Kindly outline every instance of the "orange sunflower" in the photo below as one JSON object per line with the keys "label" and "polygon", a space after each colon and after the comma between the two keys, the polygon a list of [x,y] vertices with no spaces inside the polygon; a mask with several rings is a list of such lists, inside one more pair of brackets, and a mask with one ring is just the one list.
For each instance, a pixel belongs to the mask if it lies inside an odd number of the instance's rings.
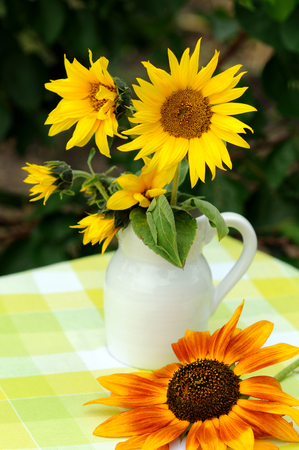
{"label": "orange sunflower", "polygon": [[135,159],[154,154],[149,170],[157,166],[159,171],[177,164],[188,154],[191,184],[193,188],[199,178],[204,182],[206,165],[210,168],[214,179],[217,167],[224,170],[223,162],[227,167],[232,168],[232,163],[223,140],[241,147],[249,148],[249,144],[238,134],[245,133],[246,128],[253,131],[248,125],[231,116],[257,110],[248,104],[230,102],[240,97],[246,91],[247,87],[235,88],[244,73],[237,74],[242,65],[236,65],[213,77],[218,62],[219,52],[216,51],[214,56],[205,68],[199,70],[200,39],[191,57],[187,47],[179,63],[172,51],[168,51],[170,70],[170,74],[163,70],[157,68],[149,62],[143,62],[148,74],[151,83],[138,78],[139,86],[135,85],[134,89],[140,100],[133,100],[133,104],[137,111],[131,121],[137,124],[134,128],[122,132],[127,135],[139,135],[136,139],[119,147],[120,151],[128,151],[141,149]]}
{"label": "orange sunflower", "polygon": [[[205,332],[187,331],[184,337],[172,346],[180,363],[173,363],[151,373],[118,374],[99,377],[98,380],[103,387],[111,391],[111,396],[87,402],[123,407],[132,409],[110,418],[96,428],[93,434],[105,437],[131,437],[127,441],[118,443],[116,450],[131,450],[140,448],[144,450],[168,449],[168,444],[188,430],[186,445],[187,450],[224,450],[229,447],[235,450],[279,449],[276,445],[268,442],[261,442],[260,439],[274,437],[291,442],[299,442],[299,436],[290,423],[281,416],[288,415],[299,424],[299,411],[291,407],[299,404],[298,400],[283,392],[278,381],[271,376],[255,376],[241,380],[241,376],[286,360],[298,354],[299,348],[286,344],[280,344],[261,348],[271,333],[274,325],[267,321],[260,321],[241,331],[236,326],[243,308],[244,301],[237,309],[227,324],[213,333]],[[255,399],[248,399],[249,395]]]}

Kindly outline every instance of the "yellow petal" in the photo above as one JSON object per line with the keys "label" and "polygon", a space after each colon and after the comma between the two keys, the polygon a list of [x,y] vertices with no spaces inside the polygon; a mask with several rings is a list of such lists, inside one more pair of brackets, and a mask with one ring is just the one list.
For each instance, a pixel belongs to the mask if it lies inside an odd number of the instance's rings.
{"label": "yellow petal", "polygon": [[234,117],[226,116],[214,113],[211,119],[211,123],[215,125],[219,128],[226,131],[230,132],[239,133],[245,132],[245,128],[249,129],[253,132],[252,128]]}
{"label": "yellow petal", "polygon": [[212,106],[211,111],[217,113],[217,114],[226,115],[232,115],[245,113],[253,111],[257,111],[258,110],[254,107],[250,105],[239,103],[222,103],[224,104],[220,104]]}
{"label": "yellow petal", "polygon": [[193,85],[193,89],[198,90],[202,88],[208,81],[212,76],[218,64],[219,52],[215,51],[215,53],[213,57],[206,67],[202,68],[196,77]]}
{"label": "yellow petal", "polygon": [[204,86],[202,90],[202,94],[204,97],[208,97],[208,96],[222,91],[228,88],[230,85],[235,74],[242,66],[243,65],[236,65],[217,75],[209,80]]}
{"label": "yellow petal", "polygon": [[74,125],[77,121],[77,119],[66,119],[61,122],[53,124],[50,128],[48,134],[50,135],[48,136],[53,136],[59,133],[68,129]]}
{"label": "yellow petal", "polygon": [[138,201],[134,199],[132,193],[130,193],[124,190],[120,190],[120,191],[115,192],[109,199],[107,203],[107,208],[111,210],[123,210],[128,209],[134,205],[138,203]]}
{"label": "yellow petal", "polygon": [[154,188],[154,189],[147,190],[146,195],[152,198],[157,197],[166,193],[168,191],[165,189]]}
{"label": "yellow petal", "polygon": [[83,118],[79,120],[76,127],[72,137],[68,142],[66,146],[67,150],[73,147],[73,146],[77,146],[81,147],[85,145],[89,141],[96,131],[98,129],[99,123],[96,118],[83,117]]}
{"label": "yellow petal", "polygon": [[229,153],[228,152],[226,146],[223,141],[212,132],[212,130],[209,130],[207,133],[208,136],[210,141],[213,141],[215,146],[217,146],[217,148],[220,154],[222,160],[226,165],[228,167],[231,169],[232,169],[232,164]]}
{"label": "yellow petal", "polygon": [[141,207],[146,208],[150,205],[150,203],[149,199],[142,195],[143,194],[137,193],[133,195],[135,200],[138,202]]}
{"label": "yellow petal", "polygon": [[222,129],[213,124],[210,124],[210,130],[219,138],[225,141],[233,144],[240,147],[246,148],[250,148],[250,145],[241,137],[237,134],[233,132],[229,132]]}

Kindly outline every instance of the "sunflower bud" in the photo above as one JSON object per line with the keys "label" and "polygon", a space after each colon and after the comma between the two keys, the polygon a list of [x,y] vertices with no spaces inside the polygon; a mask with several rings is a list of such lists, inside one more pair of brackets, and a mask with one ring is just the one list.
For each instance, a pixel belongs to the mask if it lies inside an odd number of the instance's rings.
{"label": "sunflower bud", "polygon": [[44,204],[53,192],[60,192],[61,196],[64,193],[72,194],[71,189],[73,178],[72,169],[66,163],[58,161],[49,161],[43,166],[27,163],[28,167],[24,167],[22,168],[30,173],[24,182],[35,185],[30,189],[31,195],[38,195],[30,201],[35,201],[44,198]]}
{"label": "sunflower bud", "polygon": [[121,119],[132,105],[131,100],[131,89],[126,85],[125,81],[117,77],[114,77],[115,82],[117,87],[118,95],[118,97],[116,103],[116,109],[115,113],[116,117],[117,120]]}

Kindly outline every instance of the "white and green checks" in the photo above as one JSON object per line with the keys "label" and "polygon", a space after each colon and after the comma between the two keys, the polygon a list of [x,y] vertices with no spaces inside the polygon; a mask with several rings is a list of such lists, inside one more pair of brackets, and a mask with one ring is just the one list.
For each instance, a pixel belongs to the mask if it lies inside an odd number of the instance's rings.
{"label": "white and green checks", "polygon": [[[123,366],[111,357],[106,348],[102,299],[102,289],[106,268],[112,253],[102,256],[92,256],[0,278],[0,450],[24,449],[63,450],[113,450],[118,440],[95,437],[92,432],[101,421],[119,412],[120,408],[97,405],[82,406],[85,402],[106,394],[96,380],[99,375],[121,372],[131,372],[132,368]],[[243,298],[247,301],[238,326],[242,328],[262,319],[268,319],[276,325],[267,345],[283,342],[299,346],[299,271],[259,251],[247,273],[227,296],[209,322],[209,328],[211,332],[220,327],[228,320]],[[242,245],[236,240],[225,238],[220,244],[215,240],[205,248],[205,255],[210,264],[215,282],[219,282],[231,267],[241,251]],[[295,397],[299,397],[299,373],[289,377],[282,383],[284,390]],[[273,375],[286,366],[287,362],[259,372],[268,375]],[[299,450],[299,444],[278,443],[286,450]]]}

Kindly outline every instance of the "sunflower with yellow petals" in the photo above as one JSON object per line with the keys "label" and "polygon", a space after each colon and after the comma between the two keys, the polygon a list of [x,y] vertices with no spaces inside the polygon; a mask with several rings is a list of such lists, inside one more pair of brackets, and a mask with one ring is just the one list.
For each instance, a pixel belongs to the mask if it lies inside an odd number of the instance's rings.
{"label": "sunflower with yellow petals", "polygon": [[128,174],[122,175],[115,180],[120,185],[122,189],[114,193],[109,199],[107,203],[107,208],[111,210],[123,210],[128,209],[135,205],[139,204],[139,206],[146,208],[150,205],[152,199],[166,193],[167,191],[164,187],[172,178],[174,174],[174,169],[167,170],[163,170],[160,172],[155,168],[150,172],[146,172],[151,160],[148,158],[144,158],[145,165],[143,167],[139,176],[132,174]]}
{"label": "sunflower with yellow petals", "polygon": [[85,228],[79,233],[84,233],[83,242],[84,245],[90,243],[93,245],[103,242],[102,251],[102,255],[114,236],[116,234],[120,227],[114,227],[114,218],[105,218],[105,214],[93,214],[86,217],[79,221],[77,225],[71,226],[71,228]]}
{"label": "sunflower with yellow petals", "polygon": [[30,188],[31,196],[36,195],[38,196],[29,200],[34,201],[44,198],[43,202],[44,206],[50,195],[56,192],[64,193],[70,191],[71,185],[72,187],[73,176],[71,168],[63,162],[55,161],[51,163],[47,163],[43,166],[40,165],[27,163],[28,166],[21,168],[29,173],[29,174],[23,182],[36,185]]}
{"label": "sunflower with yellow petals", "polygon": [[107,70],[108,66],[108,60],[104,57],[99,58],[94,64],[91,51],[89,51],[90,69],[84,67],[75,58],[72,64],[65,58],[65,67],[67,75],[66,79],[55,80],[45,84],[46,89],[56,93],[63,98],[58,105],[49,115],[45,123],[52,125],[49,131],[49,135],[53,136],[63,131],[68,129],[77,123],[75,130],[72,137],[66,145],[66,150],[75,146],[82,147],[95,135],[96,144],[102,154],[110,158],[110,151],[106,136],[112,137],[116,135],[123,138],[125,137],[118,133],[118,122],[116,118],[116,111],[118,96],[118,91],[116,83]]}
{"label": "sunflower with yellow petals", "polygon": [[291,424],[281,416],[287,415],[299,424],[299,411],[291,407],[299,405],[298,400],[283,392],[278,381],[271,376],[255,376],[242,380],[241,376],[286,360],[298,354],[299,348],[286,344],[279,344],[261,348],[273,330],[273,323],[266,321],[260,321],[241,331],[236,326],[243,308],[244,301],[237,309],[228,323],[210,335],[209,331],[203,332],[187,331],[184,337],[172,346],[175,354],[180,362],[170,364],[151,373],[118,374],[99,377],[98,382],[111,393],[110,397],[93,400],[86,404],[100,404],[123,407],[132,409],[110,418],[96,428],[93,434],[104,437],[131,437],[127,441],[118,443],[115,450],[128,450],[139,449],[146,450],[167,449],[169,443],[187,431],[186,450],[224,450],[229,448],[236,450],[270,450],[279,449],[276,445],[260,440],[273,437],[290,442],[299,442],[299,436]]}
{"label": "sunflower with yellow petals", "polygon": [[257,110],[248,104],[230,102],[241,96],[247,88],[235,88],[244,73],[237,74],[242,65],[236,65],[213,77],[218,62],[219,52],[216,51],[214,56],[207,65],[198,72],[200,45],[199,39],[193,54],[189,57],[189,48],[186,49],[179,63],[174,54],[169,49],[170,74],[153,66],[150,62],[143,62],[148,74],[151,83],[138,78],[139,86],[134,86],[135,91],[140,100],[132,100],[137,111],[131,121],[139,125],[123,133],[127,135],[141,135],[131,142],[120,146],[118,150],[125,151],[141,149],[135,159],[154,154],[152,161],[148,168],[149,171],[157,166],[159,171],[177,164],[188,154],[191,186],[194,187],[199,178],[204,182],[206,164],[210,169],[214,179],[217,167],[225,171],[224,163],[227,167],[232,168],[231,160],[224,141],[228,142],[241,147],[249,148],[248,143],[238,134],[245,133],[246,128],[254,132],[248,125],[231,116]]}

